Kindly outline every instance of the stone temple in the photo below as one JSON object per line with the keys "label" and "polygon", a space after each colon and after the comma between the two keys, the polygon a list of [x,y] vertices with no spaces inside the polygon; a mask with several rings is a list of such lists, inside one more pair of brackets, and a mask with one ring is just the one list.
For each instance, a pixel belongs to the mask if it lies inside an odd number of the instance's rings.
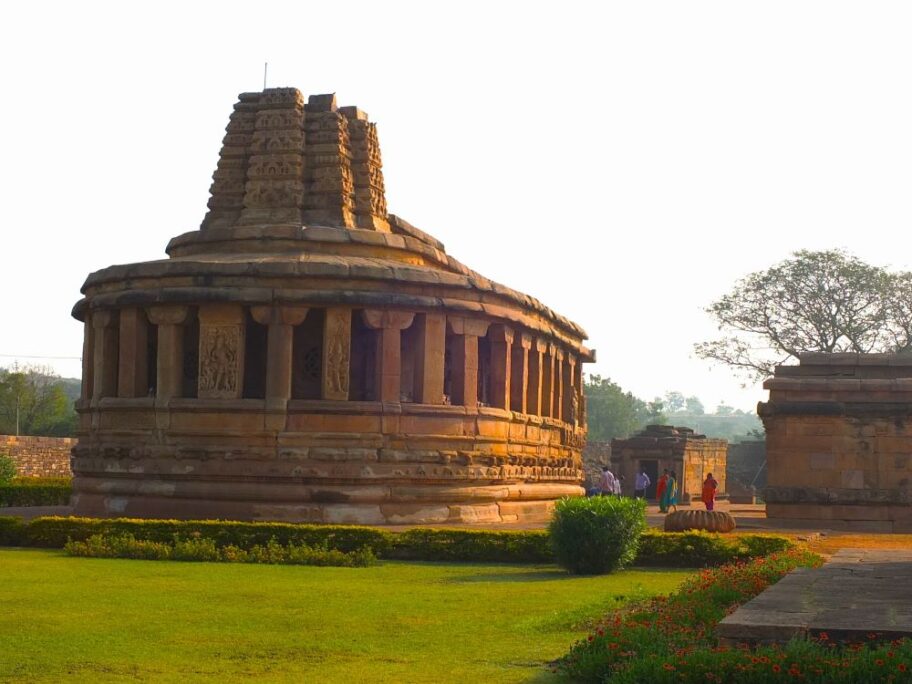
{"label": "stone temple", "polygon": [[581,364],[594,359],[581,328],[530,297],[484,278],[447,255],[440,242],[387,211],[376,126],[356,107],[337,107],[335,95],[303,96],[297,89],[281,88],[242,94],[229,120],[202,228],[171,239],[165,260],[109,267],[89,275],[73,315],[85,324],[79,439],[73,455],[75,511],[77,515],[288,520],[367,524],[530,521],[546,519],[557,497],[582,494],[581,448],[586,438]]}

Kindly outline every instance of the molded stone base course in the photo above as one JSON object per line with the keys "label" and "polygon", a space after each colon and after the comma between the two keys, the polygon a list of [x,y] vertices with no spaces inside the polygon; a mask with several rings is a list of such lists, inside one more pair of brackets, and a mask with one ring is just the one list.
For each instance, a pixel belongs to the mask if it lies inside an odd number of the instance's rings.
{"label": "molded stone base course", "polygon": [[864,531],[906,532],[912,529],[912,355],[814,354],[802,354],[799,366],[782,366],[763,386],[770,391],[770,400],[757,406],[767,434],[768,484],[765,494],[768,518],[806,521],[808,525]]}
{"label": "molded stone base course", "polygon": [[70,463],[72,450],[78,440],[69,438],[0,435],[0,455],[9,455],[16,464],[19,477],[68,477],[72,475]]}
{"label": "molded stone base course", "polygon": [[632,495],[637,471],[642,466],[647,468],[652,461],[656,475],[649,490],[654,491],[656,482],[664,469],[672,470],[678,479],[679,492],[678,503],[688,503],[693,500],[699,500],[702,493],[702,484],[707,474],[711,473],[718,483],[717,496],[726,492],[726,467],[728,443],[722,439],[711,439],[695,433],[691,428],[662,425],[650,425],[632,437],[625,439],[614,439],[611,443],[611,458],[615,475],[624,476],[624,493]]}
{"label": "molded stone base course", "polygon": [[84,324],[83,377],[78,445],[74,453],[74,506],[77,515],[256,519],[375,524],[546,521],[556,498],[583,493],[581,452],[586,436],[581,364],[595,359],[582,328],[534,299],[483,277],[446,254],[443,243],[387,211],[376,126],[357,107],[338,107],[334,94],[305,97],[293,87],[241,94],[230,117],[202,227],[171,240],[166,260],[109,267],[89,275],[73,315]]}
{"label": "molded stone base course", "polygon": [[904,637],[912,637],[912,584],[908,581],[912,573],[912,551],[843,549],[838,552],[821,568],[798,568],[722,620],[717,627],[717,635],[728,644],[785,642],[790,639],[826,634],[830,641],[849,641],[870,643],[872,634],[880,641],[888,641]]}

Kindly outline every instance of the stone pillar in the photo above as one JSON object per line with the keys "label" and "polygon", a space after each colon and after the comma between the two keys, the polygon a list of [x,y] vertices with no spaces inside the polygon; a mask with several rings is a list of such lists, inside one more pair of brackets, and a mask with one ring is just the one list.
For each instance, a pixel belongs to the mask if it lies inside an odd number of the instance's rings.
{"label": "stone pillar", "polygon": [[257,323],[268,326],[267,339],[266,398],[267,403],[286,402],[291,396],[292,355],[294,326],[302,323],[308,312],[308,307],[292,306],[264,306],[251,306],[251,315]]}
{"label": "stone pillar", "polygon": [[380,330],[378,337],[378,347],[376,357],[376,385],[381,402],[400,402],[401,370],[400,345],[401,332],[412,324],[415,314],[410,312],[383,310],[363,310],[363,317],[366,325],[370,328]]}
{"label": "stone pillar", "polygon": [[175,305],[160,305],[151,307],[147,311],[149,321],[158,327],[156,399],[165,400],[181,396],[182,390],[184,347],[183,325],[188,313],[188,307]]}
{"label": "stone pillar", "polygon": [[514,330],[498,324],[491,327],[488,334],[490,348],[491,406],[509,411],[511,407],[511,382],[512,346],[514,338]]}
{"label": "stone pillar", "polygon": [[199,349],[199,374],[198,395],[199,399],[234,399],[242,397],[243,387],[245,347],[245,318],[243,306],[236,304],[210,304],[200,306],[199,311],[200,328]]}
{"label": "stone pillar", "polygon": [[540,339],[535,339],[530,349],[529,358],[529,369],[527,397],[527,408],[526,413],[533,415],[542,416],[543,383],[544,377],[544,362],[543,355],[548,347],[546,340]]}
{"label": "stone pillar", "polygon": [[121,310],[119,316],[118,397],[131,398],[147,396],[149,388],[148,375],[148,322],[142,307],[129,307]]}
{"label": "stone pillar", "polygon": [[105,397],[115,396],[117,391],[118,353],[118,342],[117,317],[116,312],[108,310],[94,311],[91,318],[94,331],[94,337],[93,402]]}
{"label": "stone pillar", "polygon": [[478,406],[478,338],[485,335],[489,326],[489,322],[457,317],[447,317],[447,321],[451,330],[458,338],[453,348],[452,366],[453,404],[474,407]]}
{"label": "stone pillar", "polygon": [[321,399],[338,400],[344,401],[349,399],[350,380],[351,332],[351,308],[329,307],[325,312],[322,360],[322,380]]}
{"label": "stone pillar", "polygon": [[84,330],[84,338],[82,356],[82,369],[81,400],[85,402],[91,401],[93,394],[94,360],[94,330],[91,314],[87,311],[85,315]]}
{"label": "stone pillar", "polygon": [[564,377],[563,373],[564,359],[564,354],[563,350],[559,348],[555,348],[553,356],[554,360],[553,400],[552,405],[552,416],[558,420],[564,420],[563,413],[563,383]]}
{"label": "stone pillar", "polygon": [[574,354],[568,353],[563,369],[564,373],[564,385],[563,390],[564,396],[562,417],[564,421],[574,425],[578,417],[578,402],[576,380],[576,366],[577,360]]}
{"label": "stone pillar", "polygon": [[416,351],[417,362],[415,379],[416,399],[418,403],[439,405],[443,403],[444,389],[444,371],[446,328],[446,317],[442,314],[428,314],[419,315],[417,323],[420,327],[417,334],[418,344]]}
{"label": "stone pillar", "polygon": [[548,343],[544,354],[543,361],[541,411],[541,417],[551,417],[552,415],[554,388],[554,355],[555,347],[552,343]]}
{"label": "stone pillar", "polygon": [[511,410],[522,412],[528,412],[528,404],[527,400],[529,380],[529,351],[533,340],[529,334],[521,333],[514,341],[511,352],[512,357],[511,364]]}

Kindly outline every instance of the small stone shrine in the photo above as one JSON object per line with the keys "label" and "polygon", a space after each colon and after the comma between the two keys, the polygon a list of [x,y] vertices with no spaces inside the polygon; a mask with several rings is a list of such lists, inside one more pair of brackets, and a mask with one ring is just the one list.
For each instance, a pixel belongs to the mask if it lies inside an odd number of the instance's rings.
{"label": "small stone shrine", "polygon": [[726,491],[726,479],[727,441],[723,439],[711,439],[695,433],[691,428],[663,425],[651,425],[628,439],[613,439],[611,443],[611,457],[614,475],[624,476],[623,494],[632,496],[637,472],[641,466],[650,479],[651,485],[646,491],[646,498],[655,499],[656,485],[664,469],[673,470],[678,480],[678,503],[688,503],[692,500],[699,500],[702,492],[702,484],[707,474],[711,473],[718,483],[717,496]]}
{"label": "small stone shrine", "polygon": [[166,248],[170,259],[105,268],[89,275],[73,313],[85,326],[79,441],[72,456],[76,515],[289,520],[340,523],[514,522],[546,519],[557,497],[582,494],[581,451],[586,436],[581,364],[594,359],[581,328],[532,298],[482,277],[446,254],[442,243],[387,211],[376,127],[359,108],[337,106],[334,94],[304,97],[294,88],[242,94],[231,115],[201,229],[175,237]]}
{"label": "small stone shrine", "polygon": [[800,520],[805,524],[837,529],[912,532],[912,355],[836,353],[802,353],[799,366],[778,366],[774,377],[763,383],[770,400],[757,406],[765,427],[768,470],[766,494],[767,518]]}

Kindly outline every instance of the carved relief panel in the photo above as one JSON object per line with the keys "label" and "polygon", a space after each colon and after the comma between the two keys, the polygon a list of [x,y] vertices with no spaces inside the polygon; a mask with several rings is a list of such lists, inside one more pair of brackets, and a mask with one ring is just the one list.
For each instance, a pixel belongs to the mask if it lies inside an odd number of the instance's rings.
{"label": "carved relief panel", "polygon": [[347,400],[349,396],[350,357],[351,337],[351,313],[350,309],[334,308],[328,308],[326,312],[324,335],[323,399]]}
{"label": "carved relief panel", "polygon": [[198,397],[203,398],[238,398],[242,396],[244,345],[243,313],[240,307],[214,306],[200,309],[199,366]]}

